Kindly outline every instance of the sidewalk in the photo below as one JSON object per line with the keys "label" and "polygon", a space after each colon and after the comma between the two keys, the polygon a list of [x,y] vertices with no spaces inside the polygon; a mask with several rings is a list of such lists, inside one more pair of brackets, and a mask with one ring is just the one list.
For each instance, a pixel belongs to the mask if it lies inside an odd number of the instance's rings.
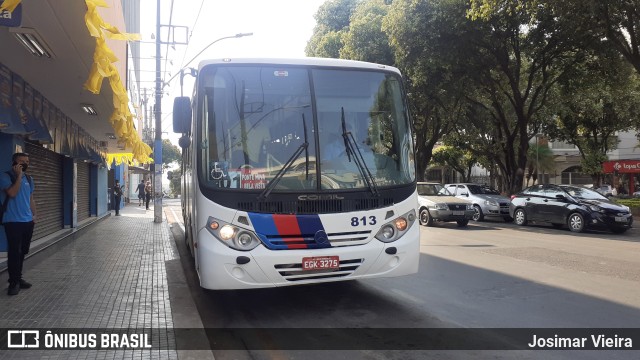
{"label": "sidewalk", "polygon": [[[108,216],[89,225],[77,235],[64,238],[48,250],[32,255],[25,261],[24,278],[33,284],[33,288],[21,290],[17,296],[6,295],[8,273],[0,272],[0,329],[59,329],[64,328],[89,329],[147,329],[153,332],[153,349],[135,350],[24,350],[3,351],[2,358],[52,358],[69,359],[73,358],[92,359],[148,358],[177,359],[214,359],[210,351],[196,351],[178,350],[180,341],[171,330],[178,328],[199,329],[202,324],[188,289],[177,249],[165,216],[162,224],[153,223],[154,212],[131,204],[120,211],[122,216]],[[163,345],[159,350],[158,342]]]}

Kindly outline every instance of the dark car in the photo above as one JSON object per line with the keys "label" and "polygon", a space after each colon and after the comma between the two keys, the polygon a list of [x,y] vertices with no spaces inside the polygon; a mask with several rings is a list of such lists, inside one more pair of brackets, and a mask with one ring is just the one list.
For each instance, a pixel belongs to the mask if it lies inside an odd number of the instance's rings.
{"label": "dark car", "polygon": [[588,228],[605,228],[615,233],[623,233],[632,227],[633,218],[628,207],[611,201],[597,192],[583,187],[568,185],[535,185],[525,189],[512,197],[509,212],[517,225],[526,225],[529,221],[552,224],[555,228],[561,228],[566,224],[572,232],[581,232]]}

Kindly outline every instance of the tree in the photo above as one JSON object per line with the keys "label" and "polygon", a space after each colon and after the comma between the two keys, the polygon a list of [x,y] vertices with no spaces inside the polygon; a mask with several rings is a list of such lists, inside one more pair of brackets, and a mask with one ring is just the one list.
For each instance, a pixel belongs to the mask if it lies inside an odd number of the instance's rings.
{"label": "tree", "polygon": [[[526,186],[529,186],[529,181],[532,180],[532,184],[535,184],[538,180],[540,173],[544,174],[555,170],[555,164],[554,155],[547,143],[542,144],[538,143],[539,144],[534,144],[529,147],[528,159],[527,174],[525,175],[526,179]],[[536,137],[536,141],[540,141],[540,139]]]}
{"label": "tree", "polygon": [[170,182],[169,184],[171,192],[174,194],[180,194],[181,192],[181,165],[179,165],[178,168],[174,168],[174,170],[170,171],[167,172],[167,176]]}
{"label": "tree", "polygon": [[162,152],[163,166],[163,170],[167,169],[171,163],[176,162],[181,165],[182,161],[182,155],[181,151],[178,147],[174,145],[167,139],[162,139]]}
{"label": "tree", "polygon": [[478,162],[471,152],[462,150],[458,147],[445,145],[439,147],[433,151],[433,163],[438,165],[450,167],[462,176],[462,182],[468,182],[470,178],[472,167]]}
{"label": "tree", "polygon": [[640,127],[640,76],[624,58],[612,48],[603,48],[593,54],[583,63],[573,69],[570,76],[560,82],[558,111],[554,124],[545,131],[558,139],[577,146],[581,155],[583,173],[590,174],[596,184],[600,184],[602,173],[602,163],[607,160],[607,153],[617,147],[617,133]]}
{"label": "tree", "polygon": [[406,77],[409,96],[409,103],[414,122],[416,143],[417,173],[418,180],[424,180],[426,170],[431,159],[434,146],[442,137],[453,129],[458,119],[462,117],[465,111],[464,91],[467,78],[461,67],[461,60],[465,58],[466,42],[462,41],[462,30],[468,22],[464,17],[465,11],[464,3],[460,1],[432,0],[394,0],[391,5],[388,14],[382,22],[382,30],[388,34],[391,47],[395,55],[396,63]]}
{"label": "tree", "polygon": [[351,15],[360,0],[329,0],[320,6],[314,17],[317,21],[312,36],[308,42],[305,51],[307,56],[338,58],[340,50],[343,46],[342,38],[344,33],[348,31],[349,23]]}
{"label": "tree", "polygon": [[[595,45],[601,49],[607,48],[617,51],[640,75],[640,4],[637,0],[625,1],[576,0],[532,0],[528,1],[517,1],[518,6],[531,9],[543,6],[552,8],[558,22],[564,23],[566,27],[575,29],[575,33],[580,33],[585,38],[590,38],[585,44]],[[493,13],[514,2],[510,0],[470,0],[472,8],[469,14],[473,17],[487,18]],[[601,156],[586,156],[592,160]]]}
{"label": "tree", "polygon": [[384,18],[388,12],[389,5],[385,4],[385,0],[370,0],[368,1],[360,2],[351,15],[348,31],[342,37],[344,45],[339,52],[340,58],[365,61],[389,65],[394,64],[394,55],[389,45],[388,35],[382,31],[382,23]]}
{"label": "tree", "polygon": [[589,41],[577,31],[566,23],[559,22],[552,8],[541,3],[534,7],[526,0],[507,1],[497,0],[471,0],[470,17],[479,20],[480,31],[470,35],[478,50],[477,86],[482,90],[480,97],[470,99],[490,113],[498,133],[497,140],[505,157],[504,174],[511,193],[519,191],[522,187],[527,161],[530,138],[551,118],[552,112],[549,105],[553,90],[559,80],[566,76],[567,72],[581,62],[585,55],[585,43]]}

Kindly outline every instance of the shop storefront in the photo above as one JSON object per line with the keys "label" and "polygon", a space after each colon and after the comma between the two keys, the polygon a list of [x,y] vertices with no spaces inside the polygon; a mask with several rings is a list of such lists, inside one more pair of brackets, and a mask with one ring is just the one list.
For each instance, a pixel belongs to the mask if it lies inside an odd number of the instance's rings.
{"label": "shop storefront", "polygon": [[613,185],[618,189],[621,189],[628,194],[632,194],[638,190],[640,182],[640,159],[633,160],[623,160],[607,161],[603,163],[603,172],[607,174],[614,174],[614,181]]}

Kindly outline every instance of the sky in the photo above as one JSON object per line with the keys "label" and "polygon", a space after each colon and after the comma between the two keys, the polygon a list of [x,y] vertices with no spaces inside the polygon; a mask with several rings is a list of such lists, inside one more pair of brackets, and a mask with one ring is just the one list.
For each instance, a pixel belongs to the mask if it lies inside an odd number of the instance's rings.
{"label": "sky", "polygon": [[[316,24],[314,16],[318,8],[327,0],[161,0],[161,25],[188,26],[190,34],[188,45],[175,45],[175,50],[170,47],[162,46],[163,68],[165,63],[171,74],[175,75],[190,60],[215,40],[240,33],[254,33],[251,36],[221,40],[212,45],[187,66],[196,68],[199,61],[210,58],[245,57],[305,57],[304,50]],[[180,134],[173,134],[171,113],[174,97],[180,96],[179,75],[165,89],[162,105],[163,138],[168,138],[177,145]],[[156,0],[141,0],[142,17],[140,34],[143,41],[154,41],[151,36],[156,30]],[[155,86],[155,60],[141,60],[141,86],[151,89]],[[155,44],[143,43],[141,47],[141,58],[155,56]],[[184,95],[191,95],[193,83],[187,75],[185,79]],[[164,72],[164,79],[168,80],[171,76]],[[175,3],[171,12],[171,2]]]}

